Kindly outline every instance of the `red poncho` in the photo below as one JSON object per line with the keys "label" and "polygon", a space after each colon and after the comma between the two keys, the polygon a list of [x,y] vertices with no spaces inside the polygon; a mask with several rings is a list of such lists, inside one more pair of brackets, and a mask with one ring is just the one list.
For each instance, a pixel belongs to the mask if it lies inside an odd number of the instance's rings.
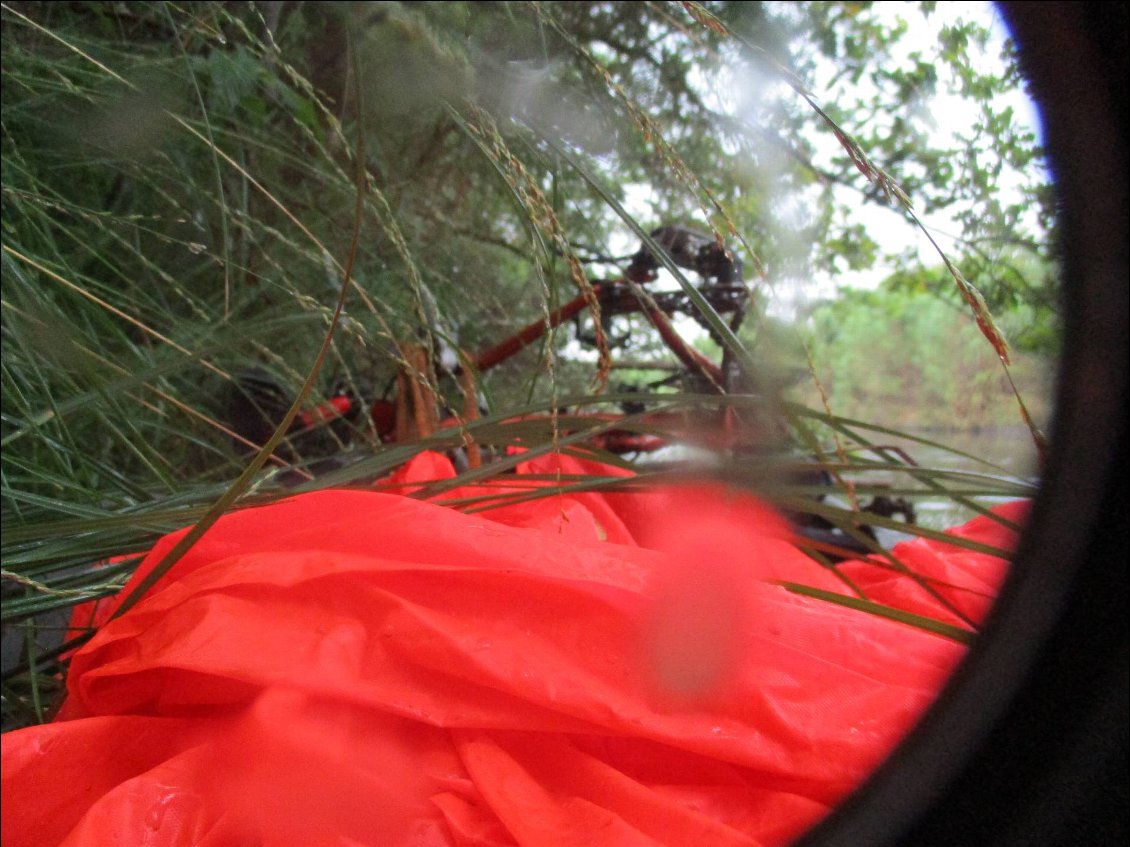
{"label": "red poncho", "polygon": [[[3,843],[8,847],[56,845],[734,845],[781,844],[810,827],[872,770],[914,723],[965,650],[958,643],[894,621],[791,593],[772,581],[783,580],[844,593],[844,584],[788,543],[784,521],[748,496],[702,486],[640,493],[558,495],[471,514],[394,494],[329,490],[227,515],[130,612],[106,624],[71,660],[67,700],[56,722],[3,735]],[[1003,559],[918,539],[894,552],[966,615],[981,618],[1006,570]],[[958,620],[916,582],[874,562],[840,566],[873,600],[950,622]],[[1001,524],[981,517],[955,532],[1007,550],[1016,540]],[[452,475],[445,459],[424,454],[396,476],[401,483]],[[183,531],[160,540],[140,567],[131,587],[172,547]],[[620,472],[564,458],[559,468],[566,474]],[[520,474],[556,472],[555,459],[538,459],[519,468]],[[998,510],[1018,522],[1027,506],[1017,502]],[[114,603],[103,603],[96,620],[106,621]],[[484,493],[462,488],[449,498]]]}

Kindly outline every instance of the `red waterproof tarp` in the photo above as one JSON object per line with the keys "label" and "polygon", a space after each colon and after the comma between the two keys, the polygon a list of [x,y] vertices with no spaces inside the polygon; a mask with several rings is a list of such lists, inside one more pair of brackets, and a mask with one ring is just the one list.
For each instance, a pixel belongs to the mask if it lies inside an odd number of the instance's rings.
{"label": "red waterproof tarp", "polygon": [[[557,495],[472,514],[387,492],[325,491],[227,515],[128,613],[107,623],[71,660],[67,700],[57,721],[3,736],[3,844],[22,845],[746,845],[783,843],[817,821],[879,763],[919,717],[965,649],[956,642],[901,623],[788,592],[773,581],[786,580],[844,594],[844,584],[788,543],[786,524],[753,498],[711,487],[679,487],[639,493]],[[1001,558],[918,539],[895,548],[898,556],[968,618],[981,619],[1007,567]],[[961,620],[915,580],[878,563],[854,562],[840,567],[876,601],[953,623]],[[521,466],[513,490],[534,474],[621,473],[572,459],[542,459]],[[404,484],[453,474],[445,458],[424,454],[396,476]],[[999,523],[980,517],[957,532],[1003,549],[1015,536]],[[184,533],[160,540],[134,576],[134,585]],[[999,508],[1010,520],[1023,519],[1025,503]],[[482,496],[485,489],[459,489],[446,497]],[[95,614],[105,623],[112,601]]]}

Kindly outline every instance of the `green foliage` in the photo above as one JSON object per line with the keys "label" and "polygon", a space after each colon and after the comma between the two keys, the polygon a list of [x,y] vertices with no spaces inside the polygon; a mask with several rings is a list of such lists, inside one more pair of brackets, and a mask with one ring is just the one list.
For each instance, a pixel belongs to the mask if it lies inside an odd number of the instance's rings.
{"label": "green foliage", "polygon": [[[880,420],[895,428],[975,429],[1019,424],[1008,381],[992,348],[984,343],[976,324],[955,304],[938,298],[927,291],[915,291],[903,286],[872,291],[852,291],[813,309],[800,330],[807,342],[814,369],[831,407],[845,417]],[[1035,418],[1047,422],[1046,400],[1050,395],[1050,357],[1033,353],[1020,357],[1012,374],[1026,400],[1035,401]],[[1023,323],[1026,307],[1000,316],[1005,330]],[[813,387],[800,391],[812,403],[820,402]]]}
{"label": "green foliage", "polygon": [[[963,262],[965,276],[983,293],[990,311],[996,316],[1010,343],[1016,350],[1051,359],[1059,355],[1061,336],[1056,287],[1057,271],[1054,265],[1041,264],[1031,254],[1019,252],[1012,255],[1003,251],[995,257],[974,253]],[[925,270],[915,269],[897,271],[884,281],[883,286],[892,292],[909,294],[931,294],[954,309],[961,310],[961,303],[953,288],[952,279],[944,266]]]}
{"label": "green foliage", "polygon": [[[799,91],[814,87],[831,116],[927,210],[954,209],[963,231],[961,269],[1005,315],[1028,316],[1012,337],[1025,349],[1052,351],[1057,343],[1043,227],[1052,225],[1038,149],[992,98],[1018,83],[1011,54],[1001,75],[968,70],[984,31],[972,24],[942,30],[935,52],[904,57],[898,48],[908,28],[863,3],[269,3],[5,3],[2,38],[3,388],[3,620],[16,623],[118,590],[137,558],[103,568],[96,564],[146,549],[158,535],[199,519],[233,487],[247,461],[224,426],[222,399],[240,368],[267,368],[294,394],[312,372],[343,280],[354,225],[361,229],[346,305],[313,400],[339,382],[367,396],[381,393],[404,363],[397,342],[431,343],[439,336],[466,351],[481,350],[587,287],[575,250],[608,255],[657,224],[683,221],[714,228],[739,250],[755,285],[828,271],[889,267],[880,239],[856,218],[860,203],[887,203],[888,181],[876,186]],[[915,378],[930,389],[922,404],[975,416],[980,408],[927,369],[954,358],[958,340],[972,374],[992,351],[949,306],[910,293],[918,278],[909,271],[889,297],[868,305],[864,294],[814,316],[817,372],[848,403],[836,412],[872,413],[858,394],[897,392]],[[595,370],[561,329],[483,381],[492,408],[475,432],[508,444],[510,414],[601,403],[591,388]],[[301,473],[313,459],[349,447],[347,468],[311,484],[364,484],[423,449],[461,444],[457,429],[418,443],[384,445],[364,420],[315,444],[287,444],[272,458],[276,473]],[[981,117],[952,147],[933,144],[927,102],[944,83],[936,68],[951,68],[961,93],[982,103]],[[823,413],[776,407],[787,442],[820,452],[833,432],[864,448],[868,437]],[[728,342],[738,361],[765,361],[781,332],[761,314]],[[678,408],[727,402],[751,411],[765,400],[655,392],[641,399]],[[31,660],[23,694],[5,688],[5,706],[38,700],[48,660]],[[240,507],[287,495],[277,476],[259,475]],[[551,431],[522,441],[536,450],[576,447],[584,437]],[[994,188],[1006,178],[1021,181],[1022,202],[1003,203]],[[891,332],[876,334],[862,307],[890,310]],[[789,351],[765,386],[794,381]],[[661,353],[635,322],[637,356]],[[461,388],[445,383],[436,389],[458,408]],[[651,210],[637,221],[623,204],[630,197]],[[952,279],[926,285],[953,302]],[[594,263],[589,277],[616,274],[615,263]],[[1033,204],[1046,212],[1033,228],[1023,212]],[[731,330],[709,313],[702,320],[725,337]],[[908,349],[926,363],[907,373]]]}

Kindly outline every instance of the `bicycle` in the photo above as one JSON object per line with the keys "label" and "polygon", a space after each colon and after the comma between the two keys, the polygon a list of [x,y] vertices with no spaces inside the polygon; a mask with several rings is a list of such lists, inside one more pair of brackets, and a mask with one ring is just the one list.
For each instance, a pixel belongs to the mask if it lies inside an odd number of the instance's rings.
{"label": "bicycle", "polygon": [[[478,354],[463,355],[453,368],[438,364],[446,357],[421,342],[399,344],[402,360],[394,394],[367,399],[340,385],[321,403],[302,409],[286,435],[297,456],[302,445],[326,427],[366,425],[382,444],[402,443],[429,436],[444,426],[465,426],[480,415],[474,381],[570,320],[577,320],[577,339],[595,344],[595,335],[584,335],[579,320],[593,298],[583,293]],[[657,279],[661,261],[646,243],[642,243],[620,276],[592,282],[606,337],[611,337],[611,320],[618,316],[643,314],[679,364],[670,375],[644,386],[653,390],[682,380],[704,394],[728,394],[737,387],[742,374],[726,354],[716,363],[689,344],[672,321],[677,314],[695,319],[712,332],[684,291],[650,292],[644,287]],[[595,431],[586,441],[589,448],[621,456],[655,453],[671,445],[673,438],[657,433],[711,433],[712,447],[734,454],[755,454],[764,449],[766,433],[742,420],[727,403],[693,414],[674,412],[647,412],[642,405],[625,401],[618,413],[575,413],[554,423],[562,435],[572,435],[590,424]],[[716,239],[686,227],[667,225],[654,230],[649,238],[676,266],[702,277],[697,292],[737,330],[752,300],[737,255]],[[256,447],[266,441],[292,402],[279,380],[260,368],[239,372],[227,402],[227,417],[239,447]],[[793,508],[787,512],[801,539],[834,561],[874,552],[874,545],[849,533],[816,512]],[[888,518],[900,514],[908,524],[916,520],[911,502],[878,494],[858,512]],[[790,472],[792,484],[831,489],[834,479],[819,463],[806,459]],[[465,402],[461,413],[443,406],[435,386],[445,380],[458,380]],[[481,445],[468,435],[461,450],[453,451],[457,468],[478,467],[484,460]],[[862,521],[855,528],[875,543],[875,531]],[[337,431],[339,443],[349,441],[348,426]],[[614,426],[630,417],[631,428]],[[815,495],[815,503],[825,500],[823,493]]]}

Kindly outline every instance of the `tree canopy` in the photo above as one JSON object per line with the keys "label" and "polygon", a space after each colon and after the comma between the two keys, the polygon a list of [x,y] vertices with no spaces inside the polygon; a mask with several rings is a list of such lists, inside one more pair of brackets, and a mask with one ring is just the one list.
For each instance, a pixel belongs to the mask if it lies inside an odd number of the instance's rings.
{"label": "tree canopy", "polygon": [[[882,182],[863,172],[803,92],[907,193],[920,213],[950,210],[962,227],[956,263],[996,306],[1026,298],[1047,309],[1049,283],[1029,270],[1046,265],[1051,202],[1035,139],[1017,130],[996,97],[1021,84],[1008,46],[998,72],[978,70],[989,35],[983,23],[967,22],[940,27],[932,52],[900,50],[909,27],[900,15],[862,3],[453,3],[94,5],[13,4],[5,16],[7,185],[35,179],[59,201],[118,219],[158,212],[184,231],[159,234],[196,249],[175,276],[208,311],[222,292],[224,317],[315,286],[323,277],[320,244],[336,256],[353,207],[349,160],[359,111],[365,128],[365,167],[373,193],[358,270],[390,308],[386,321],[404,313],[405,275],[428,287],[467,344],[498,330],[489,316],[536,275],[526,233],[531,220],[569,240],[606,253],[610,233],[627,233],[607,199],[644,194],[652,211],[644,226],[683,221],[715,227],[773,282],[801,279],[813,272],[891,266],[873,236],[854,219],[860,203],[888,203]],[[946,84],[977,104],[981,117],[952,140],[937,135],[929,107]],[[129,269],[133,284],[153,289],[164,262],[142,241],[150,269]],[[542,248],[540,263],[559,271],[560,256]],[[1018,184],[1006,203],[997,187],[1005,177]],[[929,18],[933,3],[902,10]],[[362,104],[353,94],[353,72],[361,75]],[[554,145],[564,144],[575,161],[567,161]]]}

